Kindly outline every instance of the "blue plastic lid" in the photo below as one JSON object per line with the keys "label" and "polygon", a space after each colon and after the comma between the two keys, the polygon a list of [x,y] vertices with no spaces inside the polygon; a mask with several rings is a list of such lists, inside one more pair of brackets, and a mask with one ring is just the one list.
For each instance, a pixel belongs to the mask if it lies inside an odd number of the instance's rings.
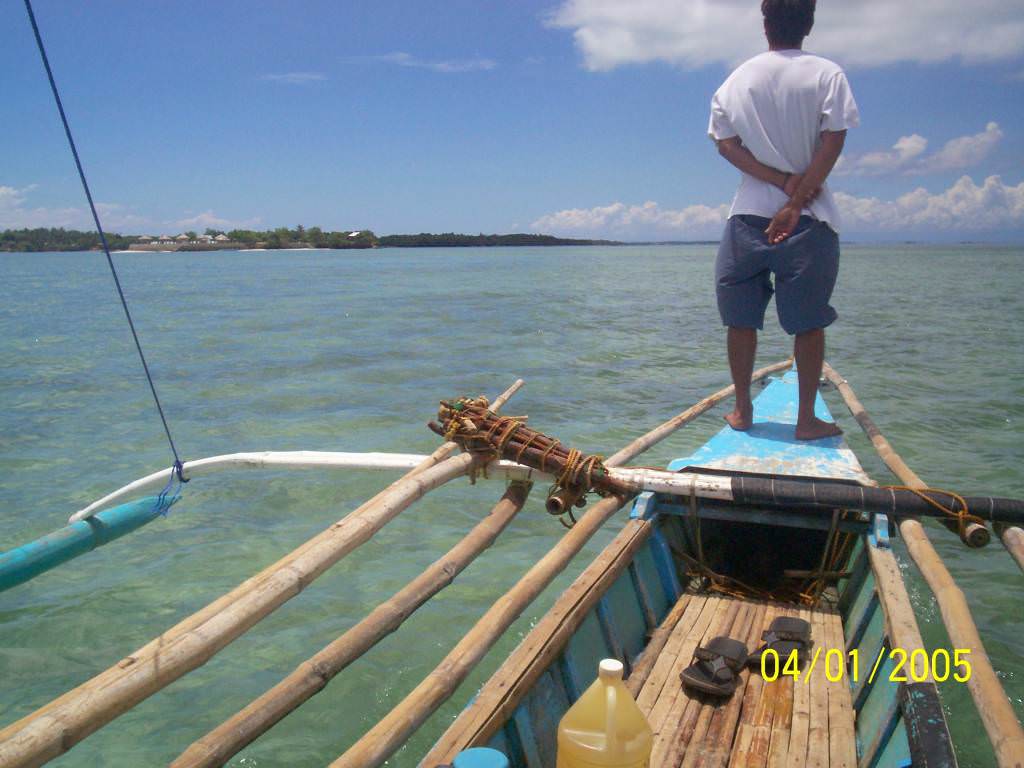
{"label": "blue plastic lid", "polygon": [[510,764],[505,755],[498,751],[488,748],[471,748],[460,753],[454,760],[453,768],[509,768]]}

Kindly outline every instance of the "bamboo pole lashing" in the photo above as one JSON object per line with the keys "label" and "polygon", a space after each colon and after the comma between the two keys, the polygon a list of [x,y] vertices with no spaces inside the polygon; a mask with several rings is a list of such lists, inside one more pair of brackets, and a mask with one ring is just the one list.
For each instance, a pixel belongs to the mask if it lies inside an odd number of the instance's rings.
{"label": "bamboo pole lashing", "polygon": [[[75,744],[182,675],[205,663],[208,659],[302,589],[424,494],[470,471],[478,460],[466,454],[449,458],[458,448],[453,443],[442,445],[420,465],[318,535],[158,637],[118,663],[0,731],[0,767],[9,768],[41,764],[69,750]],[[498,408],[523,385],[520,379],[494,401]]]}
{"label": "bamboo pole lashing", "polygon": [[[1000,768],[1021,768],[1024,764],[1024,732],[991,664],[963,593],[956,584],[941,558],[929,540],[920,520],[904,517],[899,523],[900,534],[912,559],[929,586],[938,603],[946,630],[954,647],[971,650],[972,674],[966,683],[994,750]],[[897,454],[870,417],[846,380],[826,364],[823,371],[840,393],[851,413],[864,430],[884,461],[903,483],[909,486],[914,482],[921,482]]]}

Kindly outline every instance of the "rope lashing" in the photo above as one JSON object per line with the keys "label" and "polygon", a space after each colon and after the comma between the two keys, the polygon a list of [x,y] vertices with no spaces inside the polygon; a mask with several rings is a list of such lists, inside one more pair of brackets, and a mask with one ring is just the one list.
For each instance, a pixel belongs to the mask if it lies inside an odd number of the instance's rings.
{"label": "rope lashing", "polygon": [[138,336],[112,256],[108,242],[100,221],[63,105],[30,0],[25,0],[25,5],[36,42],[62,122],[66,136],[78,173],[122,306],[160,418],[174,458],[173,473],[179,484],[188,482],[183,473],[182,463],[176,447]]}
{"label": "rope lashing", "polygon": [[[898,486],[883,486],[885,490],[908,491],[913,493],[957,522],[958,533],[963,540],[968,524],[973,523],[984,526],[985,522],[981,517],[971,514],[966,501],[963,496],[951,491],[934,488],[928,488],[920,489],[896,485]],[[947,497],[955,503],[953,508],[947,507],[928,494],[934,494]]]}
{"label": "rope lashing", "polygon": [[156,502],[156,511],[161,515],[166,517],[171,507],[181,496],[182,485],[188,481],[183,475],[183,467],[177,461],[167,483],[158,495]]}
{"label": "rope lashing", "polygon": [[508,459],[556,477],[548,495],[549,502],[557,496],[557,508],[552,514],[568,516],[569,522],[561,521],[569,528],[575,521],[570,509],[573,505],[582,506],[591,491],[603,495],[630,495],[630,490],[611,478],[600,455],[588,455],[575,448],[568,448],[557,440],[526,426],[526,417],[500,416],[490,410],[485,398],[462,398],[452,401],[441,401],[437,422],[430,424],[431,429],[448,440],[456,442],[465,452],[485,455],[494,459]]}

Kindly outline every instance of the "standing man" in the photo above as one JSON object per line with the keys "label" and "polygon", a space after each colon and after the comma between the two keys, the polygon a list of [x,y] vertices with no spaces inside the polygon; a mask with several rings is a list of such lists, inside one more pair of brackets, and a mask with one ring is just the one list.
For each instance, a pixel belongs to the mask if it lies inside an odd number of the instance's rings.
{"label": "standing man", "polygon": [[803,41],[813,27],[815,0],[763,0],[761,7],[769,50],[738,66],[712,98],[709,132],[723,157],[743,173],[731,210],[715,264],[717,302],[724,325],[728,326],[728,356],[736,397],[736,407],[725,419],[735,430],[749,430],[753,419],[751,384],[757,340],[769,299],[775,292],[780,325],[794,338],[794,356],[798,370],[799,400],[796,439],[809,440],[841,434],[838,425],[815,418],[814,405],[824,358],[825,330],[838,316],[829,302],[838,272],[838,211],[825,181],[841,154],[847,129],[859,125],[858,111],[844,72],[835,62],[802,51]]}

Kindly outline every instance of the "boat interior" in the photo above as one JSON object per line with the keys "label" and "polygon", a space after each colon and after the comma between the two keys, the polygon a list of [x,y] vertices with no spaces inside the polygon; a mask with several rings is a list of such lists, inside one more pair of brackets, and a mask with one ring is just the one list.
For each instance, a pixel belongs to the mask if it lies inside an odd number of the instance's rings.
{"label": "boat interior", "polygon": [[[630,522],[540,621],[420,763],[423,768],[447,764],[463,749],[485,745],[506,754],[513,768],[546,768],[555,766],[558,721],[595,678],[600,659],[617,658],[624,663],[626,682],[655,734],[650,766],[787,766],[845,766],[861,768],[956,764],[934,681],[903,684],[891,678],[894,662],[885,651],[897,646],[889,614],[912,613],[896,560],[889,548],[890,527],[883,514],[873,520],[840,511],[814,516],[782,508],[754,509],[702,499],[677,500],[646,492],[634,501]],[[745,434],[725,429],[692,456],[673,462],[669,469],[693,467],[772,474],[784,463],[788,473],[873,484],[841,437],[826,449],[780,443],[770,424]],[[718,697],[683,685],[679,674],[694,662],[694,652],[720,635],[742,641],[751,654],[761,647],[763,634],[778,616],[798,617],[810,624],[811,646],[798,672],[766,680],[759,665],[745,666],[731,695]],[[758,400],[762,411],[784,421],[793,375],[774,381]]]}

